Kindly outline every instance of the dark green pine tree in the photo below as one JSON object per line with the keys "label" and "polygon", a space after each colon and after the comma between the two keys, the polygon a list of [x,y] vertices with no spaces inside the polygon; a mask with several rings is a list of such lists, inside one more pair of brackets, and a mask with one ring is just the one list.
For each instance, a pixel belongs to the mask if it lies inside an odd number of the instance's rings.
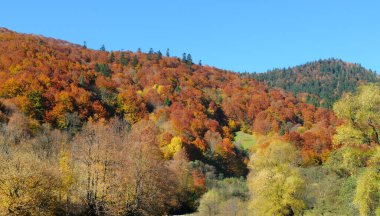
{"label": "dark green pine tree", "polygon": [[115,56],[113,52],[110,53],[109,62],[112,63],[115,61]]}
{"label": "dark green pine tree", "polygon": [[182,60],[182,62],[186,63],[187,62],[186,53],[183,53]]}
{"label": "dark green pine tree", "polygon": [[170,52],[169,48],[167,48],[166,53],[166,57],[170,57]]}
{"label": "dark green pine tree", "polygon": [[78,81],[79,86],[84,87],[86,86],[85,78],[83,74],[82,72],[79,78],[79,83]]}
{"label": "dark green pine tree", "polygon": [[94,67],[94,70],[101,73],[102,74],[107,77],[110,77],[112,72],[111,70],[107,64],[102,64],[102,63],[100,64],[96,63]]}
{"label": "dark green pine tree", "polygon": [[119,58],[119,64],[124,65],[123,63],[125,60],[125,54],[122,52],[121,51]]}
{"label": "dark green pine tree", "polygon": [[166,106],[170,106],[172,102],[170,100],[168,97],[165,97],[164,102],[165,107]]}
{"label": "dark green pine tree", "polygon": [[138,59],[136,55],[134,55],[132,62],[132,66],[135,67],[136,67],[138,63]]}
{"label": "dark green pine tree", "polygon": [[98,72],[100,71],[100,68],[98,63],[95,63],[94,68],[95,71]]}
{"label": "dark green pine tree", "polygon": [[162,59],[162,54],[160,50],[157,52],[156,59],[157,62]]}
{"label": "dark green pine tree", "polygon": [[147,55],[147,60],[150,61],[151,60],[154,53],[153,47],[152,49],[151,47]]}
{"label": "dark green pine tree", "polygon": [[104,44],[100,47],[100,51],[106,51],[105,45]]}
{"label": "dark green pine tree", "polygon": [[119,63],[124,66],[127,66],[128,65],[130,60],[129,56],[127,57],[124,56],[126,55],[122,52],[120,56]]}
{"label": "dark green pine tree", "polygon": [[193,63],[191,54],[188,54],[186,60],[187,64],[191,66]]}

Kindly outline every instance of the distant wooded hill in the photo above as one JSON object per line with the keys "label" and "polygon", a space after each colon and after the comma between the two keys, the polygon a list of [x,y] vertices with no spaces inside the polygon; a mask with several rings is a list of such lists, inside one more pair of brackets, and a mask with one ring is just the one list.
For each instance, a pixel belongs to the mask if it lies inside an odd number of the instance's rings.
{"label": "distant wooded hill", "polygon": [[279,87],[291,92],[301,98],[306,102],[317,106],[321,106],[327,108],[331,108],[332,104],[341,97],[344,92],[353,92],[359,84],[378,81],[377,74],[373,71],[365,68],[358,64],[349,63],[341,60],[331,58],[333,59],[321,60],[312,62],[290,68],[276,69],[268,71],[264,73],[245,73],[241,76],[254,78],[262,82],[266,82],[269,87]]}

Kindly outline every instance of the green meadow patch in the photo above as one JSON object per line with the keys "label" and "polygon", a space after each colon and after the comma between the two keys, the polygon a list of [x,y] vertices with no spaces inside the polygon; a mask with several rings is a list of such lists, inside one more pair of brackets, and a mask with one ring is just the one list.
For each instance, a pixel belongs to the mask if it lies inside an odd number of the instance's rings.
{"label": "green meadow patch", "polygon": [[252,148],[257,141],[258,138],[257,135],[253,134],[248,134],[241,131],[237,132],[236,132],[234,140],[235,145],[238,147],[240,147],[245,150],[249,150],[252,149]]}

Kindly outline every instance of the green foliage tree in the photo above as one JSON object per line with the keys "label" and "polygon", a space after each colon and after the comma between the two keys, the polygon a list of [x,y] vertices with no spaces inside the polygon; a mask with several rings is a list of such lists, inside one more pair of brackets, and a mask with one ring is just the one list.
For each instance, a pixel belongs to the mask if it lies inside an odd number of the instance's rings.
{"label": "green foliage tree", "polygon": [[228,178],[221,180],[216,180],[211,187],[208,192],[203,195],[200,201],[200,205],[196,214],[197,216],[210,215],[249,215],[247,207],[247,203],[249,196],[248,189],[246,183],[243,179],[233,178]]}
{"label": "green foliage tree", "polygon": [[343,147],[331,153],[330,157],[328,159],[325,164],[326,167],[328,167],[337,174],[342,177],[345,177],[357,175],[361,170],[361,169],[365,167],[370,154],[367,152],[355,147],[351,147],[347,146],[348,147]]}
{"label": "green foliage tree", "polygon": [[358,215],[359,213],[354,205],[352,204],[356,185],[356,177],[342,177],[338,175],[328,167],[324,166],[316,166],[312,167],[301,168],[302,175],[305,180],[305,190],[303,194],[304,200],[307,208],[304,212],[304,216],[327,215]]}
{"label": "green foliage tree", "polygon": [[96,63],[94,67],[94,70],[101,73],[102,74],[107,77],[110,77],[112,73],[112,71],[111,70],[107,64],[97,63]]}
{"label": "green foliage tree", "polygon": [[346,122],[337,128],[337,132],[334,138],[334,143],[337,145],[358,145],[366,143],[369,144],[379,144],[379,135],[378,135],[380,127],[380,89],[378,85],[372,84],[360,86],[357,92],[353,94],[349,94],[345,96],[335,104],[333,108],[336,115],[344,120]]}
{"label": "green foliage tree", "polygon": [[41,91],[37,90],[34,90],[30,92],[27,97],[28,98],[28,102],[26,110],[26,114],[40,121],[42,121],[44,116],[44,104],[43,104],[45,100]]}

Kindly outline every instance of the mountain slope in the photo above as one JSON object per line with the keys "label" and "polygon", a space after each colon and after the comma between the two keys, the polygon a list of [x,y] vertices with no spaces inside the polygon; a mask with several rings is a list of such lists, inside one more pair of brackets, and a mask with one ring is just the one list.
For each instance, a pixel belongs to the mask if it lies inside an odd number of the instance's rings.
{"label": "mountain slope", "polygon": [[[280,134],[284,139],[297,140],[297,145],[307,153],[304,158],[316,158],[323,161],[323,154],[331,148],[331,135],[334,130],[335,117],[330,111],[301,102],[285,91],[276,89],[269,89],[265,84],[250,78],[241,78],[239,74],[225,71],[211,67],[193,64],[189,59],[181,59],[174,57],[163,57],[160,52],[141,53],[125,52],[112,52],[93,50],[63,41],[40,36],[20,34],[2,28],[0,32],[0,97],[8,103],[13,103],[23,113],[29,117],[34,131],[44,124],[73,133],[77,131],[88,121],[105,121],[116,116],[132,124],[144,119],[152,120],[160,129],[160,140],[162,149],[168,149],[172,138],[176,137],[181,140],[181,144],[187,151],[190,159],[204,161],[216,167],[217,171],[227,176],[241,176],[247,173],[244,154],[234,145],[234,133],[240,130],[265,134]],[[168,158],[172,157],[173,152],[165,152]]]}
{"label": "mountain slope", "polygon": [[[282,89],[269,88],[266,84],[251,78],[242,78],[240,74],[192,63],[190,56],[183,58],[164,56],[158,51],[141,52],[94,50],[64,41],[35,35],[21,34],[0,28],[0,179],[5,179],[4,187],[0,187],[0,199],[6,198],[6,202],[0,202],[0,212],[27,214],[45,214],[96,215],[100,212],[105,215],[118,215],[122,212],[127,215],[177,215],[196,211],[199,199],[213,182],[223,177],[247,177],[249,154],[257,148],[265,149],[270,145],[280,145],[285,141],[293,144],[290,153],[301,153],[297,165],[316,165],[326,161],[332,150],[332,137],[339,122],[331,110],[316,107],[301,101]],[[7,193],[23,188],[22,196]],[[273,151],[273,157],[282,155],[281,151]]]}
{"label": "mountain slope", "polygon": [[342,96],[344,92],[353,92],[360,83],[375,82],[378,80],[375,72],[367,69],[358,64],[348,63],[338,59],[329,59],[327,60],[321,60],[290,68],[285,69],[275,69],[264,73],[250,74],[244,74],[244,76],[252,77],[260,81],[266,82],[268,86],[275,87],[279,87],[298,95],[306,101],[314,105],[330,108],[334,102]]}

